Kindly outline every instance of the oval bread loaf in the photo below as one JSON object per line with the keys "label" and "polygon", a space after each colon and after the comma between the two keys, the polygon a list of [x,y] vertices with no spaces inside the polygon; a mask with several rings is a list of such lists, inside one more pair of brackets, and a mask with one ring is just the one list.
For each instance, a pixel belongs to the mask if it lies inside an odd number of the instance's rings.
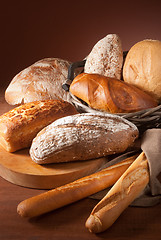
{"label": "oval bread loaf", "polygon": [[100,114],[83,113],[75,115],[61,118],[62,119],[57,120],[39,132],[37,136],[33,140],[30,150],[30,155],[33,161],[39,164],[53,163],[60,162],[67,162],[71,161],[84,160],[94,159],[100,157],[125,151],[129,146],[133,144],[134,140],[138,137],[138,130],[136,126],[130,122],[121,117],[109,114],[109,115],[104,116]]}

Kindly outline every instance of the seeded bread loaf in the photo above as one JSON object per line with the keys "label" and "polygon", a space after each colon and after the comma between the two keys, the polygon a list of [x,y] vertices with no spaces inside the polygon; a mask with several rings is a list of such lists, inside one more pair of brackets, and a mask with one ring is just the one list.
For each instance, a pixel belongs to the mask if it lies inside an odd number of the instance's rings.
{"label": "seeded bread loaf", "polygon": [[136,126],[130,122],[118,116],[112,115],[104,116],[100,114],[83,113],[75,115],[62,118],[54,122],[42,130],[38,134],[34,139],[31,146],[30,151],[30,155],[33,161],[39,164],[53,163],[58,162],[67,162],[72,161],[93,159],[111,154],[118,153],[125,151],[135,140],[138,136],[138,130]]}
{"label": "seeded bread loaf", "polygon": [[20,149],[25,148],[30,146],[33,139],[40,130],[59,118],[77,113],[76,109],[69,103],[64,101],[54,100],[46,100],[42,101],[38,101],[30,103],[25,104],[15,108],[4,114],[0,118],[0,145],[4,148],[9,152],[13,152]]}

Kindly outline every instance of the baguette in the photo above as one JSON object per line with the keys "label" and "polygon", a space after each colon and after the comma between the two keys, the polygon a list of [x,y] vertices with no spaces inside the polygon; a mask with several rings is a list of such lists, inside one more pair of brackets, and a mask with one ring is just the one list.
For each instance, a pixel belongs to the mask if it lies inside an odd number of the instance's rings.
{"label": "baguette", "polygon": [[132,163],[136,157],[136,155],[128,158],[119,163],[104,169],[99,172],[95,173],[83,178],[77,180],[73,182],[57,188],[41,194],[25,200],[20,203],[17,208],[17,211],[20,216],[30,218],[43,214],[61,207],[79,200],[91,195],[104,189],[114,184],[115,182]]}
{"label": "baguette", "polygon": [[30,146],[33,139],[40,130],[57,119],[66,116],[78,113],[74,107],[69,103],[64,101],[58,100],[45,100],[43,101],[38,101],[29,103],[19,106],[0,116],[0,144],[5,150],[9,152],[13,152],[23,148],[26,148]]}
{"label": "baguette", "polygon": [[117,113],[136,112],[141,110],[155,107],[158,104],[156,100],[148,94],[142,90],[121,80],[114,78],[106,77],[99,74],[92,74],[82,73],[75,77],[70,86],[70,92],[74,95],[88,104],[91,108],[107,112],[113,113]]}
{"label": "baguette", "polygon": [[139,134],[137,127],[133,124],[125,119],[121,117],[117,116],[111,114],[104,116],[100,114],[84,113],[70,116],[59,119],[51,124],[41,131],[38,134],[33,140],[30,150],[30,155],[33,161],[39,164],[44,164],[60,162],[65,162],[86,160],[98,158],[108,155],[124,152],[128,147],[132,146],[135,140]]}
{"label": "baguette", "polygon": [[148,162],[144,153],[142,152],[134,162],[130,166],[118,180],[104,198],[95,206],[86,222],[85,226],[87,227],[89,231],[93,233],[97,233],[102,232],[109,228],[116,220],[120,215],[140,194],[149,182],[149,175]]}

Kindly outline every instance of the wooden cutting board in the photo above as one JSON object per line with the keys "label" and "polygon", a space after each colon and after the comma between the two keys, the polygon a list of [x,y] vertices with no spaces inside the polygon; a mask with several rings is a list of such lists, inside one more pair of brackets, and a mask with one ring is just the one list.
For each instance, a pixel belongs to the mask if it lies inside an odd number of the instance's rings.
{"label": "wooden cutting board", "polygon": [[14,153],[9,153],[0,147],[0,176],[10,182],[18,185],[31,188],[44,189],[49,189],[57,187],[73,181],[77,179],[88,175],[96,171],[103,164],[108,160],[105,158],[101,158],[93,160],[76,162],[66,163],[62,163],[43,165],[39,165],[32,161],[29,155],[29,149],[18,151]]}

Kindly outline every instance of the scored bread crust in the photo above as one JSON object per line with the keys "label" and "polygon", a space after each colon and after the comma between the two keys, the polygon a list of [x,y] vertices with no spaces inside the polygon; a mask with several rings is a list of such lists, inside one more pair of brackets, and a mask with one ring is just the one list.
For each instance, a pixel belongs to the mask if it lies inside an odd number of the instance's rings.
{"label": "scored bread crust", "polygon": [[62,89],[62,85],[67,79],[68,70],[70,63],[69,61],[58,58],[46,58],[36,62],[16,75],[10,83],[5,92],[5,98],[8,103],[12,105],[20,104],[39,100],[54,99],[63,100],[68,101],[68,93]]}
{"label": "scored bread crust", "polygon": [[49,125],[44,129],[40,131],[33,141],[30,150],[30,155],[33,161],[39,164],[51,163],[58,162],[67,162],[72,161],[93,159],[111,154],[118,153],[125,151],[128,147],[132,145],[135,140],[138,136],[138,130],[136,126],[128,121],[118,116],[110,115],[106,117],[100,114],[83,113],[75,115],[62,118]]}
{"label": "scored bread crust", "polygon": [[19,149],[25,148],[30,146],[33,139],[40,130],[57,119],[61,117],[68,116],[68,115],[77,114],[77,112],[73,105],[67,102],[60,100],[46,100],[42,101],[37,101],[25,104],[15,108],[4,114],[0,118],[0,145],[4,147],[8,152],[13,152]]}
{"label": "scored bread crust", "polygon": [[156,107],[158,103],[155,99],[145,92],[136,87],[125,82],[121,80],[100,75],[101,74],[92,74],[82,73],[76,76],[70,86],[70,92],[78,98],[81,99],[88,104],[91,108],[103,111],[114,113],[136,112],[145,109]]}

